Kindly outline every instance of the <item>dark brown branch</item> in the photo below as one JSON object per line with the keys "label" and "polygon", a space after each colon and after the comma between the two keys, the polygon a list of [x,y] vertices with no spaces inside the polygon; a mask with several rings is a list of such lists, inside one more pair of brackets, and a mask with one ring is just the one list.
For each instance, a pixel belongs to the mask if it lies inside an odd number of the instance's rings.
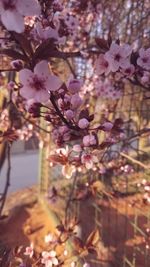
{"label": "dark brown branch", "polygon": [[53,93],[51,92],[50,96],[50,100],[57,114],[60,118],[65,124],[65,125],[69,126],[67,127],[73,130],[79,130],[79,127],[74,125],[73,125],[67,121],[67,120],[63,115],[59,109],[55,101],[55,99]]}
{"label": "dark brown branch", "polygon": [[8,191],[8,189],[10,185],[10,181],[11,165],[11,161],[10,156],[11,148],[9,142],[7,145],[7,160],[8,164],[6,177],[6,181],[4,191],[1,198],[0,214],[0,218],[1,217],[3,209],[5,204]]}

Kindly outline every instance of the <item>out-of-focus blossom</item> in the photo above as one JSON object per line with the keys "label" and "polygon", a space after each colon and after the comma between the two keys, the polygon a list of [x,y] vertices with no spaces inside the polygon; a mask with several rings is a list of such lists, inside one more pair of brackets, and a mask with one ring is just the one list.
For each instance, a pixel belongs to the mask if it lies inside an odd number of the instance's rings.
{"label": "out-of-focus blossom", "polygon": [[34,251],[33,247],[33,243],[30,243],[32,244],[28,247],[26,247],[26,251],[25,251],[24,255],[29,256],[31,259],[33,257]]}
{"label": "out-of-focus blossom", "polygon": [[53,250],[49,252],[47,251],[43,251],[42,254],[42,258],[41,263],[46,265],[44,266],[46,267],[52,267],[53,265],[56,266],[59,264],[58,260],[56,256],[56,252]]}
{"label": "out-of-focus blossom", "polygon": [[7,29],[8,30],[10,31],[14,31],[18,33],[22,33],[24,30],[24,21],[23,16],[27,16],[40,15],[41,11],[40,5],[39,5],[38,1],[34,0],[1,0],[0,3],[0,13],[2,22]]}
{"label": "out-of-focus blossom", "polygon": [[66,177],[64,178],[70,179],[72,176],[74,172],[75,174],[76,169],[75,166],[68,163],[66,164],[62,167],[62,174]]}
{"label": "out-of-focus blossom", "polygon": [[45,243],[51,243],[54,239],[54,238],[53,234],[50,234],[49,232],[49,234],[45,236],[44,241],[45,239]]}
{"label": "out-of-focus blossom", "polygon": [[98,162],[98,159],[96,155],[95,157],[95,155],[84,152],[83,151],[81,158],[82,165],[83,163],[87,169],[91,169],[95,166],[93,165]]}
{"label": "out-of-focus blossom", "polygon": [[83,267],[90,267],[91,265],[90,264],[86,262],[86,263],[83,264]]}

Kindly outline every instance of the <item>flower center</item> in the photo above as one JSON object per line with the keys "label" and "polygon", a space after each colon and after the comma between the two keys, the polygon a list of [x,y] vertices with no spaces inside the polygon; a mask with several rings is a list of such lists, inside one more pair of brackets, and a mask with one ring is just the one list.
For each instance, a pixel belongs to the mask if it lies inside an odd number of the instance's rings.
{"label": "flower center", "polygon": [[147,57],[143,57],[145,58],[142,58],[143,63],[147,63],[148,62],[148,58]]}
{"label": "flower center", "polygon": [[109,65],[107,61],[104,61],[103,63],[103,67],[107,68]]}
{"label": "flower center", "polygon": [[45,88],[45,80],[43,79],[38,78],[36,75],[33,77],[32,84],[31,82],[30,86],[38,91],[46,89]]}
{"label": "flower center", "polygon": [[14,10],[16,7],[15,3],[16,5],[16,0],[4,0],[3,2],[3,6],[5,10]]}
{"label": "flower center", "polygon": [[119,62],[121,58],[121,55],[120,54],[116,54],[114,58],[115,60]]}
{"label": "flower center", "polygon": [[92,158],[91,155],[85,155],[84,158],[86,161],[91,161]]}

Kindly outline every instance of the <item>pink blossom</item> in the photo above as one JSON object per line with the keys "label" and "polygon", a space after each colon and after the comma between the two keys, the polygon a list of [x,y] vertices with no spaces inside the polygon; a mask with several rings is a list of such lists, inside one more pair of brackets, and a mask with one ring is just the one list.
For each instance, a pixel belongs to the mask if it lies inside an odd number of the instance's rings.
{"label": "pink blossom", "polygon": [[139,50],[139,58],[137,60],[137,64],[143,68],[147,70],[150,70],[150,48],[146,49],[146,50],[142,48]]}
{"label": "pink blossom", "polygon": [[111,70],[108,62],[105,58],[106,57],[102,54],[100,54],[95,63],[96,72],[99,76],[100,75],[104,73],[107,75],[108,75]]}
{"label": "pink blossom", "polygon": [[26,99],[33,99],[37,102],[45,102],[49,100],[49,92],[57,90],[61,85],[61,81],[57,76],[50,74],[47,61],[43,60],[36,65],[33,73],[32,71],[28,69],[24,69],[19,72],[19,77],[20,81],[23,86],[20,90],[20,94]]}
{"label": "pink blossom", "polygon": [[63,44],[65,43],[66,38],[64,37],[60,37],[58,31],[60,29],[49,27],[51,26],[48,26],[44,28],[42,24],[38,22],[35,26],[35,27],[32,32],[34,39],[38,41],[41,40],[41,41],[46,40],[50,38],[54,39],[56,43]]}
{"label": "pink blossom", "polygon": [[141,79],[142,84],[145,84],[150,83],[150,73],[146,71],[143,73],[143,75]]}
{"label": "pink blossom", "polygon": [[78,125],[81,129],[84,129],[88,127],[89,125],[89,121],[85,118],[83,118],[79,120]]}
{"label": "pink blossom", "polygon": [[53,234],[50,234],[49,232],[49,234],[45,236],[45,243],[51,243],[54,239],[54,238]]}
{"label": "pink blossom", "polygon": [[2,22],[7,29],[7,30],[12,31],[14,31],[20,33],[24,31],[24,21],[23,16],[27,16],[40,15],[41,10],[40,6],[36,0],[1,0],[0,3],[0,13]]}
{"label": "pink blossom", "polygon": [[45,251],[42,252],[42,258],[41,263],[46,265],[44,266],[46,267],[52,267],[53,265],[56,266],[58,265],[58,260],[56,256],[56,252],[52,250],[52,251],[49,252]]}
{"label": "pink blossom", "polygon": [[34,252],[33,248],[33,244],[31,243],[32,244],[28,247],[26,247],[26,251],[25,251],[24,255],[29,256],[31,259],[33,256]]}
{"label": "pink blossom", "polygon": [[71,103],[72,109],[76,109],[80,106],[81,106],[82,103],[82,99],[81,98],[78,94],[74,94],[71,98]]}
{"label": "pink blossom", "polygon": [[84,146],[87,146],[96,145],[96,140],[95,136],[91,134],[92,135],[87,135],[83,137],[83,142]]}
{"label": "pink blossom", "polygon": [[132,51],[132,50],[131,46],[125,44],[121,46],[115,43],[112,43],[108,52],[105,53],[105,58],[108,62],[110,66],[110,69],[114,72],[116,72],[119,68],[120,67],[126,68],[126,67],[129,63],[129,57]]}
{"label": "pink blossom", "polygon": [[122,72],[125,76],[130,77],[134,74],[135,70],[135,69],[134,65],[129,63],[128,65],[127,63],[127,66],[125,68],[121,69]]}
{"label": "pink blossom", "polygon": [[98,159],[95,155],[83,152],[81,158],[82,165],[83,163],[87,169],[92,169],[94,165],[94,163],[97,163],[98,161]]}

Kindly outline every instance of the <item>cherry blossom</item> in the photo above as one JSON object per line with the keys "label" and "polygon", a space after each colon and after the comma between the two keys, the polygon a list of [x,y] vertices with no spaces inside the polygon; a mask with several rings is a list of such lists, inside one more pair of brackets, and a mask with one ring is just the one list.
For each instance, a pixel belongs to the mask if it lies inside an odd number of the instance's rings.
{"label": "cherry blossom", "polygon": [[83,151],[81,158],[82,165],[83,163],[87,169],[91,169],[95,166],[93,165],[98,162],[98,160],[97,156],[90,153],[84,152]]}
{"label": "cherry blossom", "polygon": [[146,49],[142,48],[139,50],[139,58],[137,60],[137,64],[141,67],[147,70],[150,70],[150,48]]}
{"label": "cherry blossom", "polygon": [[44,239],[45,239],[45,243],[51,243],[54,239],[54,238],[53,234],[48,233],[50,234],[46,235]]}
{"label": "cherry blossom", "polygon": [[0,13],[2,22],[7,29],[7,30],[12,31],[14,31],[20,33],[24,31],[24,21],[23,16],[27,16],[40,15],[41,10],[40,6],[36,0],[1,0],[0,5]]}
{"label": "cherry blossom", "polygon": [[122,73],[126,76],[128,77],[132,77],[133,73],[134,75],[135,69],[135,68],[133,64],[127,64],[127,66],[123,69],[121,69]]}
{"label": "cherry blossom", "polygon": [[19,77],[20,81],[23,86],[20,90],[20,94],[26,99],[33,99],[37,102],[47,102],[49,99],[50,95],[50,91],[54,91],[58,89],[61,85],[61,80],[56,76],[52,74],[50,74],[47,61],[43,60],[36,65],[33,73],[32,71],[28,69],[24,69],[19,72]]}
{"label": "cherry blossom", "polygon": [[43,27],[42,23],[38,22],[37,24],[36,22],[34,29],[32,30],[32,34],[35,40],[38,41],[42,41],[46,40],[50,38],[54,40],[55,40],[56,43],[63,44],[65,43],[66,39],[63,35],[63,37],[60,37],[58,31],[60,29],[50,27],[50,26]]}
{"label": "cherry blossom", "polygon": [[33,243],[30,243],[32,244],[28,247],[26,247],[26,251],[25,251],[24,255],[29,256],[31,259],[33,257],[34,251],[33,247]]}
{"label": "cherry blossom", "polygon": [[118,67],[125,68],[128,66],[129,62],[129,58],[127,58],[131,55],[132,49],[132,47],[126,44],[119,46],[118,44],[114,43],[112,43],[108,52],[105,53],[105,58],[108,62],[111,70],[113,72],[115,72],[120,68]]}
{"label": "cherry blossom", "polygon": [[100,75],[104,73],[107,75],[110,73],[111,69],[108,61],[106,60],[104,55],[102,54],[100,54],[95,63],[95,66],[96,72],[99,76]]}
{"label": "cherry blossom", "polygon": [[56,252],[53,250],[49,252],[45,251],[42,252],[42,258],[41,263],[45,265],[45,267],[52,267],[53,265],[56,266],[59,264],[58,261],[57,257],[56,256]]}

